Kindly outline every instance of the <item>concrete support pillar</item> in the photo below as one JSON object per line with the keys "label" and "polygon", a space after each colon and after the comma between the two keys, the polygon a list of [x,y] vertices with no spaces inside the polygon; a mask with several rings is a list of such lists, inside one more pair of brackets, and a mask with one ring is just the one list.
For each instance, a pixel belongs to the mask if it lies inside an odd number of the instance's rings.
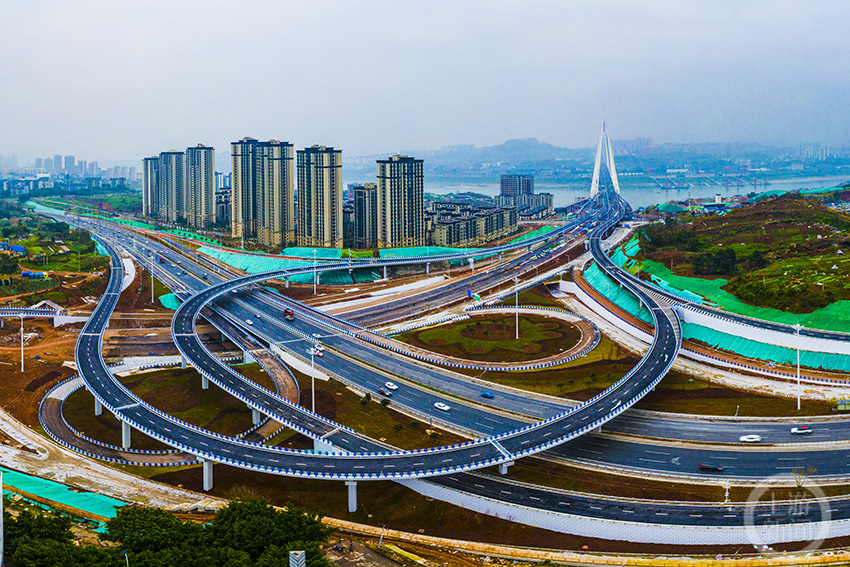
{"label": "concrete support pillar", "polygon": [[187,367],[187,360],[185,356],[181,354],[181,369],[186,369]]}
{"label": "concrete support pillar", "polygon": [[122,421],[122,446],[125,448],[130,448],[131,444],[131,433],[130,425],[126,422]]}
{"label": "concrete support pillar", "polygon": [[256,425],[261,421],[262,417],[260,411],[257,409],[251,408],[252,414],[252,422],[255,426]]}
{"label": "concrete support pillar", "polygon": [[102,415],[102,405],[100,401],[96,398],[95,397],[94,404],[94,416],[98,416]]}
{"label": "concrete support pillar", "polygon": [[508,467],[514,464],[514,462],[512,461],[509,461],[499,464],[499,473],[503,475],[506,475],[508,471]]}
{"label": "concrete support pillar", "polygon": [[500,252],[499,255],[499,262],[501,263],[503,259],[503,253]]}
{"label": "concrete support pillar", "polygon": [[213,487],[212,463],[211,461],[203,460],[203,490],[206,492],[210,491]]}
{"label": "concrete support pillar", "polygon": [[0,318],[0,328],[2,328],[4,327],[4,323],[6,321],[2,318]]}
{"label": "concrete support pillar", "polygon": [[209,380],[205,375],[201,375],[201,386],[203,390],[209,389]]}
{"label": "concrete support pillar", "polygon": [[291,278],[287,277],[285,279],[285,288],[287,288],[287,290],[290,286],[290,279]]}
{"label": "concrete support pillar", "polygon": [[430,274],[430,262],[427,262],[426,265],[426,275],[429,274]]}
{"label": "concrete support pillar", "polygon": [[248,350],[244,350],[243,353],[243,363],[247,364],[256,362],[255,358],[254,358]]}
{"label": "concrete support pillar", "polygon": [[387,266],[383,266],[383,278],[386,279],[387,279]]}
{"label": "concrete support pillar", "polygon": [[473,271],[473,273],[475,268],[474,263],[474,258],[469,258],[468,260],[470,267],[471,271]]}
{"label": "concrete support pillar", "polygon": [[599,426],[592,431],[595,433],[602,433],[602,427],[601,425]]}
{"label": "concrete support pillar", "polygon": [[531,252],[532,248],[531,244],[530,246],[529,244],[527,247],[527,252]]}
{"label": "concrete support pillar", "polygon": [[348,512],[353,513],[357,511],[357,493],[356,489],[357,483],[356,481],[345,481],[348,491]]}

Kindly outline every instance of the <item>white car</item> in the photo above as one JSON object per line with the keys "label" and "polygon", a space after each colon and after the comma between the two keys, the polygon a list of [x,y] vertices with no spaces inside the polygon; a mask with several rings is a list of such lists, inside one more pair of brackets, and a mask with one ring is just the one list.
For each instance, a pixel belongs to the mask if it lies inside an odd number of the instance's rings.
{"label": "white car", "polygon": [[253,325],[253,321],[251,319],[247,319],[245,320],[246,324],[251,325]]}
{"label": "white car", "polygon": [[758,435],[751,434],[749,435],[744,435],[739,438],[739,442],[744,443],[757,443],[761,442],[761,437]]}
{"label": "white car", "polygon": [[433,404],[435,408],[441,411],[447,412],[450,410],[450,406],[442,402],[437,402]]}
{"label": "white car", "polygon": [[390,390],[394,391],[398,389],[398,386],[394,383],[390,381],[389,381],[385,383],[385,387],[389,390]]}
{"label": "white car", "polygon": [[324,346],[320,344],[317,344],[313,347],[318,351],[324,351],[325,349],[325,347]]}
{"label": "white car", "polygon": [[313,332],[312,337],[317,339],[322,337],[321,336],[319,333],[314,333]]}
{"label": "white car", "polygon": [[801,425],[803,426],[798,426],[791,429],[791,434],[796,435],[805,435],[812,434],[813,430],[811,426],[805,425]]}

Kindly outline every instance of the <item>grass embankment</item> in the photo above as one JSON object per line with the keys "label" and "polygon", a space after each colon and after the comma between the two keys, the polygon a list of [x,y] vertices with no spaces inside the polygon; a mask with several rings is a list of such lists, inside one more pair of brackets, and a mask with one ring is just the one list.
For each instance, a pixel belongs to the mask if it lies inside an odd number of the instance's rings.
{"label": "grass embankment", "polygon": [[[804,199],[797,195],[787,195],[717,216],[702,217],[686,223],[672,222],[647,227],[642,231],[641,246],[648,258],[670,268],[679,276],[720,277],[726,279],[717,283],[740,300],[752,305],[772,308],[793,313],[808,313],[840,300],[850,299],[850,255],[850,238],[846,231],[850,230],[850,216],[827,208],[814,199]],[[723,303],[723,296],[710,299]],[[652,265],[643,267],[654,272]]]}
{"label": "grass embankment", "polygon": [[[563,309],[563,305],[558,300],[554,299],[543,284],[519,292],[518,300],[519,306],[543,306],[554,307]],[[501,306],[512,307],[516,305],[517,298],[512,294],[497,305]]]}
{"label": "grass embankment", "polygon": [[[250,410],[242,403],[213,385],[207,390],[202,390],[200,375],[193,369],[177,369],[160,370],[119,378],[122,383],[147,403],[177,418],[206,429],[226,435],[237,435],[252,427]],[[64,406],[64,416],[72,427],[92,438],[115,445],[121,445],[121,425],[108,411],[99,416],[94,416],[92,397],[82,388],[68,397]],[[236,366],[239,372],[264,387],[274,391],[272,380],[257,364]],[[132,447],[140,449],[163,449],[168,447],[138,432],[132,439]]]}
{"label": "grass embankment", "polygon": [[563,320],[534,315],[523,315],[519,317],[520,339],[516,339],[515,316],[502,314],[475,315],[469,319],[422,330],[411,331],[393,337],[411,345],[452,357],[489,362],[521,362],[549,357],[569,349],[576,345],[581,337],[581,331],[570,323]]}

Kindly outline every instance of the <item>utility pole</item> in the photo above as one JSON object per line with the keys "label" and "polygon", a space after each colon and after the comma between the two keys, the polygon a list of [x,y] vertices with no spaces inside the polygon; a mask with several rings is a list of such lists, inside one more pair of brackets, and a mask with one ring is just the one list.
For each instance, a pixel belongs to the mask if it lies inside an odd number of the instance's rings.
{"label": "utility pole", "polygon": [[314,278],[313,276],[314,284],[314,295],[316,295],[317,291],[316,286],[317,288],[317,251],[318,250],[314,249],[312,250],[314,257]]}

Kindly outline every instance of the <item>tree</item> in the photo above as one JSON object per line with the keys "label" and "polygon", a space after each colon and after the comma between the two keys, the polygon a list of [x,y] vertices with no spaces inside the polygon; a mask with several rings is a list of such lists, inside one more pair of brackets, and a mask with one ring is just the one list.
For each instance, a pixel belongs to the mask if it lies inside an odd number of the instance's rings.
{"label": "tree", "polygon": [[208,546],[228,546],[234,549],[248,553],[255,562],[272,544],[284,549],[291,542],[308,541],[323,543],[333,530],[324,527],[321,522],[322,516],[297,508],[290,507],[284,510],[276,510],[263,500],[254,500],[243,503],[233,502],[218,511],[212,523],[205,531]]}
{"label": "tree", "polygon": [[203,528],[197,524],[182,521],[161,509],[141,507],[125,507],[118,510],[116,517],[107,522],[107,533],[101,538],[120,543],[125,550],[135,553],[145,551],[160,551],[165,548],[179,546],[196,542],[201,536]]}

